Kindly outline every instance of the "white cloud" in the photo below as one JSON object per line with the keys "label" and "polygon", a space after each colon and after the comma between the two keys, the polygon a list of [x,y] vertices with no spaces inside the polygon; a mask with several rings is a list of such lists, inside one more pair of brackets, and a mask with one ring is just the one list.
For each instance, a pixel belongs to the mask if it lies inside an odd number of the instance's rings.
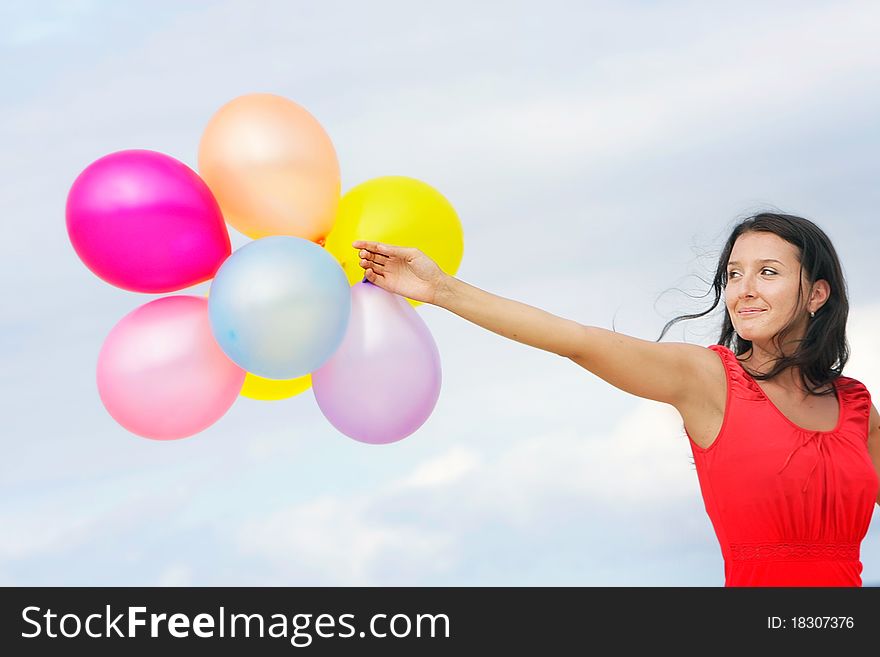
{"label": "white cloud", "polygon": [[473,471],[480,466],[481,457],[472,449],[460,446],[452,448],[445,453],[417,467],[412,474],[403,479],[398,485],[401,489],[414,488],[434,488],[452,484]]}
{"label": "white cloud", "polygon": [[[247,554],[264,556],[291,576],[312,578],[317,582],[357,584],[437,583],[464,566],[460,560],[467,552],[470,535],[481,526],[502,524],[516,540],[525,541],[530,532],[543,531],[553,536],[584,508],[596,516],[592,530],[606,535],[608,542],[629,541],[634,534],[640,545],[656,547],[658,557],[670,550],[687,550],[712,555],[718,548],[705,522],[696,524],[690,516],[701,493],[680,417],[673,407],[639,398],[609,434],[564,429],[514,440],[508,445],[488,451],[485,446],[455,443],[422,463],[414,464],[410,473],[370,491],[328,497],[253,519],[237,530],[236,541]],[[880,345],[862,339],[878,320],[879,307],[854,310],[851,320],[853,363],[867,382],[880,372]],[[646,524],[615,537],[622,530],[615,518],[637,517]],[[389,580],[383,566],[391,554],[406,564]],[[581,410],[569,409],[573,416],[600,413],[600,404],[585,401]],[[865,554],[866,572],[876,567]],[[402,573],[418,578],[407,583]],[[651,523],[649,515],[663,519]]]}
{"label": "white cloud", "polygon": [[91,539],[98,528],[98,517],[83,515],[72,517],[54,512],[53,508],[45,506],[28,505],[27,510],[0,513],[0,520],[4,529],[0,537],[0,560],[9,562],[37,555],[61,554]]}
{"label": "white cloud", "polygon": [[190,567],[184,564],[172,564],[167,567],[159,576],[157,583],[158,586],[169,587],[185,587],[193,585],[193,574]]}
{"label": "white cloud", "polygon": [[451,549],[450,538],[441,532],[389,522],[378,522],[369,516],[369,501],[353,496],[345,499],[323,498],[264,516],[256,516],[238,529],[236,543],[245,555],[255,555],[271,560],[277,574],[276,581],[282,584],[286,578],[293,577],[297,585],[346,585],[363,586],[381,583],[385,585],[405,585],[411,577],[441,572],[448,564]]}
{"label": "white cloud", "polygon": [[[628,507],[652,508],[676,504],[695,491],[696,474],[688,471],[687,445],[681,440],[676,411],[651,402],[641,402],[610,436],[581,435],[571,432],[551,433],[515,441],[505,451],[479,454],[474,447],[455,444],[424,463],[416,464],[411,473],[373,490],[319,499],[251,519],[237,529],[235,540],[245,554],[263,556],[296,581],[355,585],[437,583],[464,565],[459,561],[467,546],[469,533],[482,525],[500,523],[522,537],[539,526],[551,532],[563,526],[574,507],[599,509],[611,516]],[[397,565],[388,573],[389,560]]]}
{"label": "white cloud", "polygon": [[872,395],[874,405],[880,407],[880,340],[878,340],[878,327],[880,327],[880,304],[851,308],[847,329],[847,337],[851,350],[851,357],[844,370],[844,374],[855,378],[863,383]]}
{"label": "white cloud", "polygon": [[[709,30],[693,30],[686,23],[688,9],[653,13],[648,9],[635,21],[630,9],[602,13],[610,32],[626,33],[631,49],[592,50],[587,43],[579,53],[580,70],[571,71],[572,63],[563,64],[567,85],[541,85],[515,67],[502,74],[481,79],[460,74],[445,81],[427,78],[388,93],[391,98],[373,111],[368,107],[344,126],[346,141],[357,139],[366,146],[362,152],[374,157],[380,145],[405,162],[415,143],[445,169],[465,158],[491,173],[515,167],[528,175],[556,178],[560,169],[572,168],[581,174],[637,164],[640,158],[671,154],[710,144],[733,144],[756,135],[797,129],[808,118],[812,128],[834,114],[827,109],[837,98],[850,105],[855,97],[877,99],[876,89],[863,82],[878,73],[874,34],[880,18],[877,5],[857,2],[761,14],[759,23],[747,11],[713,21]],[[658,45],[658,34],[675,34],[674,42]],[[388,141],[388,133],[408,135],[411,139]],[[592,8],[583,11],[588,20]],[[384,123],[387,130],[374,129]]]}

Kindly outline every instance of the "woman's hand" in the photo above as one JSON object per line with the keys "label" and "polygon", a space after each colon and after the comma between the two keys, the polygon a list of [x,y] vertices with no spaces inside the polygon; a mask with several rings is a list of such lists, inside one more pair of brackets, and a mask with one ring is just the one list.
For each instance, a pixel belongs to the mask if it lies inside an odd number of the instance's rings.
{"label": "woman's hand", "polygon": [[352,246],[358,249],[360,258],[359,264],[365,271],[367,280],[381,288],[413,300],[433,304],[437,297],[438,288],[442,285],[446,275],[433,260],[416,248],[395,246],[366,241],[355,241]]}

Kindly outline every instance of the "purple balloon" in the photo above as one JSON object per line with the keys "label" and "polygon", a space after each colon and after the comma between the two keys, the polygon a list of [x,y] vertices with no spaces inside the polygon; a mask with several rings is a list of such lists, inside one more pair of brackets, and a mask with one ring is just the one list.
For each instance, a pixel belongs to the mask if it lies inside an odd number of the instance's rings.
{"label": "purple balloon", "polygon": [[183,163],[162,153],[146,150],[126,150],[107,155],[90,164],[75,180],[68,195],[66,210],[67,229],[73,247],[86,266],[106,282],[130,291],[156,293],[175,291],[210,279],[231,252],[230,240],[220,208],[209,188],[195,172]]}
{"label": "purple balloon", "polygon": [[429,417],[438,400],[441,384],[441,370],[439,352],[428,327],[412,306],[401,296],[390,293],[367,281],[363,281],[351,287],[352,302],[350,318],[346,334],[340,346],[322,367],[312,373],[312,386],[316,400],[323,414],[340,432],[358,441],[374,444],[385,444],[399,441],[416,431]]}

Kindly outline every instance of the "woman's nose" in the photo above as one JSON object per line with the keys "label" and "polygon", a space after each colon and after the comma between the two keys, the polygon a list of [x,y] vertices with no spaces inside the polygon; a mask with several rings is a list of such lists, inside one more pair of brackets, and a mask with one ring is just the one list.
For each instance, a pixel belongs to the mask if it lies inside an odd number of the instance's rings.
{"label": "woman's nose", "polygon": [[740,284],[739,292],[740,296],[753,296],[756,289],[756,281],[755,277],[749,276],[741,276],[739,280]]}

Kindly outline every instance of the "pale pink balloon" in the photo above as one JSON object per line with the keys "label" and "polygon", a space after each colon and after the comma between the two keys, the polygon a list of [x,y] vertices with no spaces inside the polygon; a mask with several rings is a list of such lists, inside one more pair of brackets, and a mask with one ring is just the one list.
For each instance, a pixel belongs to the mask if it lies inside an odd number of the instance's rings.
{"label": "pale pink balloon", "polygon": [[126,429],[143,437],[160,440],[180,439],[198,433],[211,425],[224,415],[239,395],[247,373],[224,355],[211,332],[207,298],[180,295],[161,298],[139,307],[121,319],[107,336],[98,357],[97,382],[100,398],[111,416]]}
{"label": "pale pink balloon", "polygon": [[416,431],[429,417],[438,401],[441,385],[441,370],[439,352],[427,325],[407,300],[365,280],[351,287],[352,307],[347,331],[341,345],[324,365],[312,373],[312,388],[321,412],[340,432],[358,441],[375,444],[384,444],[401,440]]}

